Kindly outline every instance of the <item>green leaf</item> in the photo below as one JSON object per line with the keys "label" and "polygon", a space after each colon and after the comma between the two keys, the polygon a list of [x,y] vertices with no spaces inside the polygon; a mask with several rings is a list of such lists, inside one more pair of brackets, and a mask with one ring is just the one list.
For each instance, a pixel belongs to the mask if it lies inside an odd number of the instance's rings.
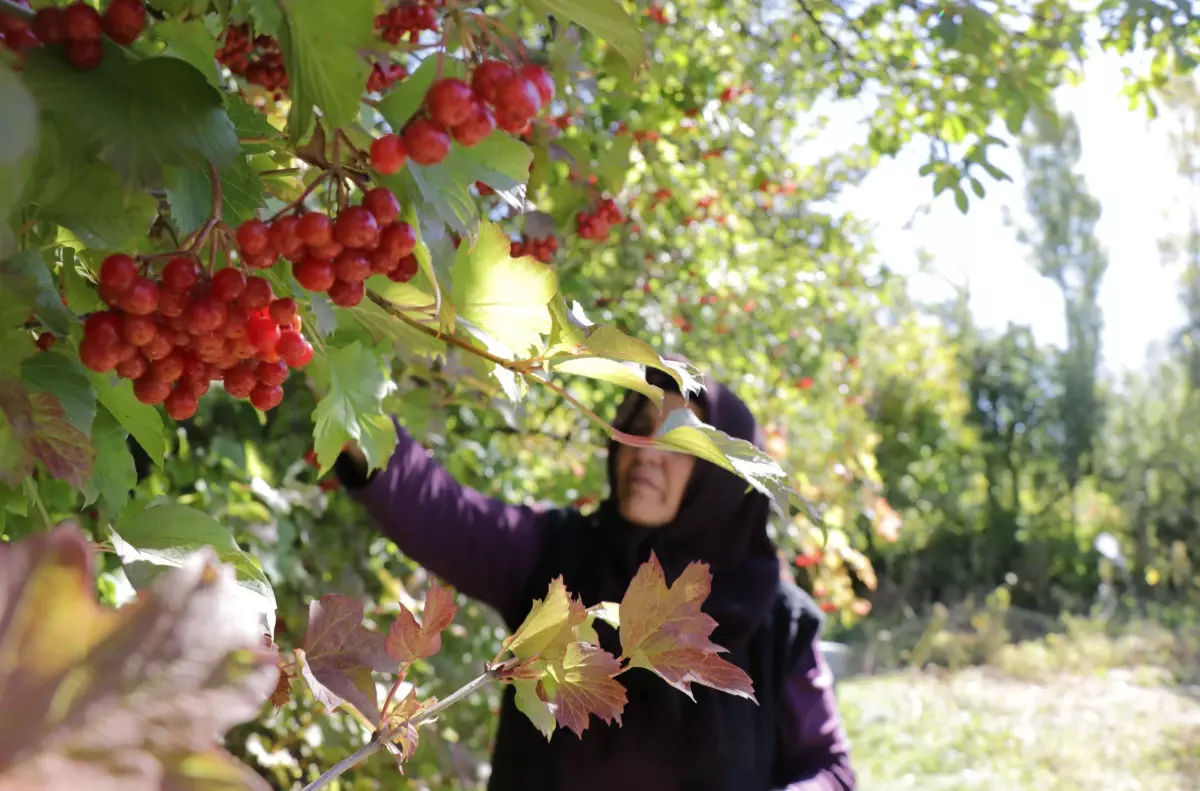
{"label": "green leaf", "polygon": [[967,194],[962,188],[960,184],[956,183],[952,186],[955,196],[955,203],[960,212],[964,214],[968,213],[969,201]]}
{"label": "green leaf", "polygon": [[[39,321],[59,337],[66,337],[77,319],[63,305],[52,276],[40,254],[33,252],[25,252],[9,259],[0,265],[0,277],[9,282],[27,279],[34,284],[35,294],[34,312]],[[3,302],[13,299],[5,289]],[[29,316],[27,314],[12,324],[20,324]],[[26,286],[20,285],[17,293],[24,294]],[[4,326],[14,326],[7,323],[7,310],[4,315],[5,321]]]}
{"label": "green leaf", "polygon": [[529,178],[529,166],[533,156],[532,151],[522,142],[501,131],[497,131],[474,147],[466,148],[455,144],[443,165],[449,170],[464,184],[482,182],[496,190],[499,195],[519,209],[523,208],[526,184]]}
{"label": "green leaf", "polygon": [[330,469],[346,442],[352,439],[359,443],[372,469],[382,468],[389,459],[397,440],[394,427],[382,412],[382,402],[395,387],[379,355],[357,340],[342,348],[330,347],[325,362],[324,383],[328,390],[317,404],[312,416],[314,421],[314,446],[321,475]]}
{"label": "green leaf", "polygon": [[[324,0],[290,0],[285,4],[286,25],[281,28],[279,39],[291,85],[293,113],[298,120],[304,120],[314,105],[321,111],[328,129],[349,125],[357,115],[370,68],[358,51],[371,45],[374,33],[374,3],[370,0],[340,0],[336,4]],[[305,130],[297,127],[293,134],[302,135]]]}
{"label": "green leaf", "polygon": [[472,248],[465,241],[460,246],[455,257],[451,275],[452,285],[452,300],[459,318],[470,322],[509,349],[515,355],[542,348],[543,336],[551,332],[552,322],[549,306],[558,289],[552,268],[530,257],[510,258],[510,240],[497,224],[487,222],[482,225],[479,237]]}
{"label": "green leaf", "polygon": [[219,94],[191,64],[177,58],[159,57],[131,62],[121,48],[106,42],[103,60],[97,68],[82,72],[71,67],[57,51],[34,49],[26,54],[25,81],[43,109],[70,117],[82,138],[99,142],[104,148],[101,156],[113,165],[126,181],[138,186],[163,184],[163,165],[180,164],[199,154],[220,167],[232,164],[239,153],[238,138]]}
{"label": "green leaf", "polygon": [[251,15],[255,22],[254,28],[257,33],[274,36],[278,36],[283,24],[283,15],[278,3],[274,0],[248,0]]}
{"label": "green leaf", "polygon": [[539,683],[538,679],[517,679],[512,682],[515,689],[515,702],[518,710],[526,715],[539,732],[549,740],[557,727],[557,723],[553,711],[549,705],[538,697],[536,690]]}
{"label": "green leaf", "polygon": [[661,404],[664,393],[661,388],[647,382],[645,378],[645,369],[640,366],[597,357],[567,360],[554,365],[554,370],[560,373],[582,376],[611,383],[644,394],[656,404]]}
{"label": "green leaf", "polygon": [[630,156],[633,144],[633,135],[622,135],[614,138],[608,148],[598,157],[595,172],[601,181],[604,188],[611,192],[617,193],[621,191],[630,166]]}
{"label": "green leaf", "polygon": [[114,384],[107,375],[91,374],[98,400],[134,438],[155,464],[161,466],[165,460],[167,445],[163,423],[158,410],[137,400],[132,389],[132,384],[129,380],[121,379]]}
{"label": "green leaf", "polygon": [[[394,131],[399,132],[423,105],[425,96],[437,75],[439,57],[429,57],[424,59],[416,70],[387,93],[379,102],[377,109]],[[448,57],[442,59],[442,76],[465,77],[465,69],[461,61]]]}
{"label": "green leaf", "polygon": [[616,0],[525,0],[526,4],[535,11],[556,17],[559,21],[571,21],[581,26],[619,51],[635,73],[646,63],[646,53],[643,35],[634,21]]}
{"label": "green leaf", "polygon": [[84,274],[90,274],[91,270],[76,251],[65,246],[61,251],[64,288],[68,309],[78,315],[84,315],[107,307],[99,297],[96,284]]}
{"label": "green leaf", "polygon": [[96,413],[96,395],[87,371],[77,359],[61,354],[54,350],[47,350],[26,359],[22,364],[21,379],[30,393],[45,392],[57,397],[62,406],[67,421],[86,434],[91,432]]}
{"label": "green leaf", "polygon": [[180,17],[159,21],[154,26],[154,34],[164,40],[167,44],[166,54],[184,60],[196,68],[212,86],[220,90],[222,87],[215,57],[216,39],[207,29],[203,21],[199,19],[186,20]]}
{"label": "green leaf", "polygon": [[101,162],[76,161],[67,165],[71,178],[71,188],[61,191],[54,200],[40,207],[42,217],[69,229],[88,247],[101,250],[135,250],[144,239],[157,214],[157,201],[143,190],[130,187],[121,180],[113,169]]}
{"label": "green leaf", "polygon": [[5,64],[0,61],[0,105],[4,110],[0,117],[0,165],[15,166],[21,159],[35,152],[37,143],[38,123],[38,108],[26,87],[13,71]]}
{"label": "green leaf", "polygon": [[[237,94],[225,94],[225,104],[229,117],[235,127],[237,135],[240,140],[259,138],[283,142],[283,137],[279,130],[273,126],[261,112],[253,108],[240,99]],[[265,143],[242,143],[243,151],[248,154],[271,152],[271,146]]]}
{"label": "green leaf", "polygon": [[409,162],[406,174],[416,186],[419,197],[432,208],[433,213],[463,237],[474,237],[479,219],[476,203],[466,187],[470,182],[464,174],[460,173],[461,161],[452,148],[451,155],[437,165],[425,167]]}
{"label": "green leaf", "polygon": [[[180,234],[191,234],[209,218],[212,204],[212,178],[207,163],[198,162],[174,172],[174,183],[167,191],[171,212]],[[222,194],[222,220],[234,228],[253,216],[256,211],[265,205],[265,190],[261,179],[243,158],[239,157],[232,166],[219,169]]]}
{"label": "green leaf", "polygon": [[112,537],[114,546],[134,587],[142,590],[164,571],[182,566],[190,555],[205,547],[212,547],[220,562],[233,566],[240,587],[251,594],[243,598],[269,623],[268,635],[273,631],[276,602],[270,583],[256,559],[238,546],[230,530],[202,511],[178,504],[152,506],[116,523]]}
{"label": "green leaf", "polygon": [[100,407],[97,412],[92,432],[92,442],[97,454],[92,476],[84,487],[85,505],[90,505],[101,499],[110,516],[115,517],[121,513],[129,499],[131,490],[137,485],[137,474],[134,460],[127,443],[128,433],[106,408]]}
{"label": "green leaf", "polygon": [[35,310],[38,298],[38,282],[34,274],[26,269],[30,262],[40,266],[40,260],[36,254],[24,253],[3,261],[0,265],[0,293],[4,294],[0,302],[0,330],[7,330],[22,326]]}

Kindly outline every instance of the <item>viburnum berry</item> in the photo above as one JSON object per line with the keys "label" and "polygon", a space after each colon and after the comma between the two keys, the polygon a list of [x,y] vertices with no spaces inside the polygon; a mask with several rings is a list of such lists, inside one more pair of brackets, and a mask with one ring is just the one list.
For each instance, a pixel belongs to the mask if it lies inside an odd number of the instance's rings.
{"label": "viburnum berry", "polygon": [[451,143],[450,136],[442,126],[431,120],[423,118],[416,118],[409,122],[403,132],[403,141],[406,150],[414,162],[424,166],[433,165],[442,161],[449,154]]}
{"label": "viburnum berry", "polygon": [[159,291],[159,304],[158,311],[161,316],[169,319],[181,317],[190,303],[190,298],[185,293],[164,288]]}
{"label": "viburnum berry", "polygon": [[184,386],[176,386],[164,401],[164,409],[171,418],[178,421],[184,420],[193,417],[198,407],[198,400],[195,393],[189,388]]}
{"label": "viburnum berry", "polygon": [[65,57],[71,65],[80,71],[88,71],[98,67],[103,58],[103,46],[100,40],[77,41],[69,39],[63,44]]}
{"label": "viburnum berry", "polygon": [[310,212],[301,216],[297,223],[296,233],[303,243],[311,248],[327,244],[333,239],[333,224],[328,216],[319,212]]}
{"label": "viburnum berry", "polygon": [[431,118],[440,125],[450,128],[466,120],[471,111],[474,95],[470,85],[459,79],[452,77],[445,77],[432,84],[425,96],[425,106]]}
{"label": "viburnum berry", "polygon": [[252,389],[249,395],[249,400],[253,406],[261,411],[268,411],[276,407],[282,402],[283,396],[283,389],[279,386],[270,386],[260,383]]}
{"label": "viburnum berry", "polygon": [[504,81],[497,87],[495,104],[498,114],[509,117],[529,119],[536,115],[541,106],[541,95],[537,86],[529,79],[522,75],[514,75]]}
{"label": "viburnum berry", "polygon": [[100,345],[111,346],[121,341],[123,333],[123,324],[120,314],[112,311],[103,311],[90,314],[85,320],[83,329],[84,339]]}
{"label": "viburnum berry", "polygon": [[371,264],[365,253],[359,249],[347,248],[334,261],[336,277],[339,281],[352,282],[360,282],[366,279],[371,273]]}
{"label": "viburnum berry", "polygon": [[71,42],[99,42],[103,33],[103,24],[99,12],[94,8],[81,2],[76,2],[64,9],[64,26],[65,38]]}
{"label": "viburnum berry", "polygon": [[531,82],[536,88],[540,97],[542,107],[546,107],[552,102],[555,95],[555,84],[553,79],[544,67],[534,64],[526,64],[521,71],[521,75]]}
{"label": "viburnum berry", "polygon": [[95,372],[102,373],[113,370],[120,361],[118,348],[113,344],[106,344],[85,335],[80,345],[79,352],[80,361],[86,367]]}
{"label": "viburnum berry", "polygon": [[282,359],[271,362],[260,362],[256,370],[257,382],[270,386],[282,385],[284,381],[288,378],[289,372],[288,366]]}
{"label": "viburnum berry", "polygon": [[401,258],[412,253],[416,247],[417,241],[415,230],[406,222],[401,221],[392,224],[385,228],[381,234],[379,249],[383,249],[396,258]]}
{"label": "viburnum berry", "polygon": [[296,301],[292,298],[280,298],[272,301],[269,306],[269,314],[274,321],[280,325],[288,324],[293,317],[297,315],[297,306]]}
{"label": "viburnum berry", "polygon": [[310,345],[300,332],[289,329],[282,331],[275,348],[277,354],[290,366],[297,367],[296,362],[302,359],[309,349]]}
{"label": "viburnum berry", "polygon": [[115,370],[118,376],[122,378],[134,380],[138,379],[145,375],[149,369],[150,361],[141,353],[117,364]]}
{"label": "viburnum berry", "polygon": [[127,46],[133,43],[144,29],[146,20],[146,10],[142,0],[110,0],[103,18],[103,28],[106,34],[116,43]]}
{"label": "viburnum berry", "polygon": [[332,240],[323,245],[309,247],[307,250],[310,257],[331,261],[344,249],[344,245],[334,240]]}
{"label": "viburnum berry", "polygon": [[336,305],[343,307],[354,307],[361,303],[365,294],[365,285],[362,281],[354,282],[338,280],[330,288],[328,292],[330,300]]}
{"label": "viburnum berry", "polygon": [[128,291],[138,277],[139,273],[136,261],[129,255],[118,253],[108,256],[104,259],[99,270],[98,280],[99,286],[114,294],[123,294]]}
{"label": "viburnum berry", "polygon": [[63,43],[67,40],[66,29],[66,22],[63,8],[50,6],[38,9],[32,23],[32,30],[39,40],[46,45],[58,45]]}
{"label": "viburnum berry", "polygon": [[273,351],[280,336],[280,330],[276,322],[268,315],[256,315],[249,318],[247,325],[247,338],[251,345],[261,352]]}
{"label": "viburnum berry", "polygon": [[453,127],[452,132],[454,138],[461,146],[472,147],[490,136],[497,126],[493,113],[483,102],[475,101],[472,105],[469,113],[463,121]]}
{"label": "viburnum berry", "polygon": [[388,274],[399,264],[399,257],[395,256],[381,246],[368,254],[368,258],[370,265],[370,271],[374,274]]}
{"label": "viburnum berry", "polygon": [[164,332],[164,328],[160,327],[159,331],[155,338],[152,340],[141,349],[141,353],[147,358],[152,361],[161,359],[172,352],[174,345]]}
{"label": "viburnum berry", "polygon": [[393,223],[399,215],[401,208],[399,201],[391,190],[384,187],[376,187],[364,193],[361,205],[373,215],[381,228],[385,228]]}
{"label": "viburnum berry", "polygon": [[310,291],[319,292],[325,292],[332,286],[336,279],[335,269],[331,261],[311,257],[294,266],[293,274],[302,287]]}
{"label": "viburnum berry", "polygon": [[384,175],[394,174],[404,167],[407,159],[407,154],[404,144],[398,135],[392,134],[386,134],[374,140],[370,146],[370,157],[371,165],[375,170]]}
{"label": "viburnum berry", "polygon": [[233,339],[246,338],[249,315],[247,308],[243,303],[229,306],[228,314],[221,331],[225,338]]}
{"label": "viburnum berry", "polygon": [[273,266],[278,257],[276,251],[268,245],[268,248],[262,252],[257,254],[243,256],[243,260],[248,267],[255,269],[268,269]]}
{"label": "viburnum berry", "polygon": [[150,367],[149,375],[160,382],[171,383],[176,381],[182,376],[185,362],[183,356],[179,350],[175,350],[166,356],[153,362]]}
{"label": "viburnum berry", "polygon": [[242,362],[225,371],[223,378],[224,388],[232,396],[236,398],[247,398],[251,392],[258,384],[258,379],[254,368],[247,363]]}
{"label": "viburnum berry", "polygon": [[389,274],[389,279],[395,282],[402,283],[410,281],[416,275],[419,270],[419,263],[415,256],[410,254],[402,258],[396,267]]}
{"label": "viburnum berry", "polygon": [[239,305],[248,310],[257,310],[267,307],[275,297],[269,281],[257,276],[251,276],[245,279],[245,287],[237,300]]}
{"label": "viburnum berry", "polygon": [[305,245],[298,232],[299,221],[297,217],[289,215],[276,219],[271,225],[269,231],[269,245],[282,256],[288,258],[294,255]]}
{"label": "viburnum berry", "polygon": [[56,340],[55,336],[51,333],[47,332],[41,332],[36,339],[36,345],[40,350],[45,351],[52,347]]}
{"label": "viburnum berry", "polygon": [[154,376],[151,371],[134,381],[133,390],[136,398],[144,404],[155,405],[163,403],[171,393],[171,386],[169,382],[162,381]]}
{"label": "viburnum berry", "polygon": [[125,342],[138,347],[144,346],[154,339],[158,333],[158,325],[151,316],[126,313],[123,317],[122,336]]}
{"label": "viburnum berry", "polygon": [[246,277],[239,269],[232,267],[227,267],[216,271],[211,280],[210,291],[212,298],[228,303],[239,298],[246,288]]}
{"label": "viburnum berry", "polygon": [[211,296],[207,296],[192,301],[186,310],[183,318],[186,332],[192,335],[202,335],[214,331],[224,323],[228,314],[228,309],[225,303]]}
{"label": "viburnum berry", "polygon": [[379,244],[379,224],[372,213],[366,208],[362,206],[351,206],[342,211],[334,225],[334,235],[337,242],[347,247],[365,249],[373,249]]}
{"label": "viburnum berry", "polygon": [[305,367],[312,359],[314,355],[314,351],[311,345],[306,343],[299,356],[287,361],[290,366],[294,369],[300,369]]}
{"label": "viburnum berry", "polygon": [[195,259],[188,257],[180,256],[171,259],[163,269],[161,275],[161,283],[163,288],[174,292],[185,293],[191,290],[199,281],[201,272]]}
{"label": "viburnum berry", "polygon": [[159,289],[155,282],[147,278],[138,276],[127,291],[122,295],[120,307],[127,312],[138,315],[148,315],[157,311],[159,296]]}
{"label": "viburnum berry", "polygon": [[267,251],[270,246],[270,232],[268,226],[262,220],[252,219],[242,223],[236,230],[236,239],[239,251],[245,256],[257,256]]}
{"label": "viburnum berry", "polygon": [[490,59],[482,62],[473,72],[471,86],[475,94],[490,104],[495,104],[497,99],[497,91],[501,83],[513,76],[514,72],[510,65],[502,61]]}

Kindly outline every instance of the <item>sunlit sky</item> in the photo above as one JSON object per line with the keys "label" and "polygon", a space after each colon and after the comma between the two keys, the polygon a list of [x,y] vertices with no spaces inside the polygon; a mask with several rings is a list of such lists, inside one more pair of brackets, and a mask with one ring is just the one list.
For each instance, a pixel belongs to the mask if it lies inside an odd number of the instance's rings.
{"label": "sunlit sky", "polygon": [[[1156,243],[1172,229],[1166,213],[1181,187],[1163,122],[1149,122],[1144,109],[1130,109],[1128,100],[1120,95],[1122,61],[1115,56],[1099,54],[1090,59],[1082,85],[1059,89],[1059,106],[1074,113],[1082,136],[1081,173],[1104,210],[1096,228],[1110,259],[1100,298],[1106,324],[1103,341],[1104,366],[1112,373],[1138,368],[1145,362],[1148,343],[1163,340],[1182,323],[1183,313],[1176,298],[1176,272],[1163,265]],[[1020,160],[1014,145],[1006,149],[992,148],[992,161],[1014,179],[1008,183],[985,180],[986,198],[973,201],[967,216],[957,211],[951,191],[932,200],[932,179],[917,175],[925,159],[922,146],[911,147],[894,160],[886,161],[859,187],[847,192],[838,203],[875,225],[874,241],[883,260],[899,272],[915,272],[918,250],[929,252],[938,276],[970,285],[972,310],[981,325],[1002,329],[1010,321],[1031,326],[1041,342],[1063,345],[1065,330],[1061,298],[1055,286],[1035,273],[1028,249],[1016,241],[1016,230],[1005,225],[1003,209],[1007,205],[1018,222],[1026,221]],[[859,120],[861,110],[841,106],[827,134],[839,140],[864,139],[866,128]],[[947,288],[935,278],[918,277],[912,287],[919,296],[932,296]],[[906,228],[919,205],[931,205]]]}

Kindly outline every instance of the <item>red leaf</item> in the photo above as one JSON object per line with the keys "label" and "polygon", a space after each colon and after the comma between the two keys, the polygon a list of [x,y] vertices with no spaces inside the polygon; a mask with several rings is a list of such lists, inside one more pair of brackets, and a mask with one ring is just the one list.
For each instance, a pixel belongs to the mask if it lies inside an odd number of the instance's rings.
{"label": "red leaf", "polygon": [[711,576],[706,564],[694,562],[668,588],[662,568],[653,552],[649,560],[643,564],[628,588],[620,605],[620,637],[624,656],[631,665],[651,670],[691,698],[690,683],[696,683],[756,701],[751,680],[741,669],[718,656],[724,649],[710,641],[709,636],[718,624],[700,609],[711,590]]}
{"label": "red leaf", "polygon": [[317,700],[332,709],[344,702],[353,706],[371,722],[379,721],[378,699],[371,671],[394,672],[397,668],[385,649],[383,635],[368,630],[363,624],[364,606],[362,601],[339,594],[329,594],[310,604],[310,614],[303,649],[296,652],[302,660],[302,672]]}
{"label": "red leaf", "polygon": [[60,400],[53,394],[43,392],[33,394],[30,398],[33,410],[34,433],[28,440],[29,449],[44,465],[52,475],[71,484],[74,488],[82,488],[91,476],[95,451],[87,435],[64,419],[64,412]]}
{"label": "red leaf", "polygon": [[626,689],[613,678],[622,671],[621,663],[610,654],[596,646],[578,642],[568,645],[561,664],[551,670],[557,686],[550,702],[554,708],[555,718],[559,725],[569,728],[580,737],[589,724],[589,715],[595,715],[607,722],[621,724],[621,715],[626,702]]}
{"label": "red leaf", "polygon": [[453,590],[435,585],[428,590],[422,615],[422,623],[418,624],[412,613],[402,605],[400,613],[389,629],[385,642],[385,649],[391,658],[399,662],[409,662],[435,655],[441,649],[441,633],[452,623],[457,611]]}
{"label": "red leaf", "polygon": [[33,473],[35,459],[26,446],[25,438],[33,431],[32,407],[25,389],[18,381],[0,378],[0,480],[12,487],[18,486]]}

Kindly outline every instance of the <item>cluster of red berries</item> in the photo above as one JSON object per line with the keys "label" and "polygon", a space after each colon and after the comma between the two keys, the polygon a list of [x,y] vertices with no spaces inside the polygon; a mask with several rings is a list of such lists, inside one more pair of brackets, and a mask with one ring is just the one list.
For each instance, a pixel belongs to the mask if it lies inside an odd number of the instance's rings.
{"label": "cluster of red berries", "polygon": [[[145,27],[146,11],[143,0],[111,0],[102,16],[93,6],[78,2],[65,7],[50,6],[39,9],[31,23],[0,13],[0,37],[7,48],[17,53],[41,45],[52,46],[61,45],[68,61],[78,70],[89,70],[98,66],[103,58],[103,36],[106,35],[117,44],[127,46],[135,41]],[[15,0],[20,5],[29,9],[28,0]]]}
{"label": "cluster of red berries", "polygon": [[552,102],[555,94],[555,84],[548,72],[539,65],[529,64],[517,70],[505,62],[493,59],[484,61],[473,72],[470,83],[454,77],[441,78],[431,85],[424,99],[424,112],[411,119],[399,135],[387,134],[373,141],[370,149],[372,166],[383,175],[393,174],[403,167],[408,158],[423,166],[438,164],[449,154],[452,139],[466,147],[474,146],[492,134],[497,127],[514,134],[524,133],[537,113]]}
{"label": "cluster of red berries", "polygon": [[388,90],[398,81],[404,79],[408,76],[408,71],[403,65],[392,63],[382,63],[375,59],[372,64],[366,87],[368,92],[382,93]]}
{"label": "cluster of red berries", "polygon": [[278,40],[268,35],[258,35],[252,38],[249,24],[230,25],[226,30],[224,42],[216,52],[216,59],[234,74],[241,77],[251,84],[259,86],[275,95],[277,101],[288,91],[290,82]]}
{"label": "cluster of red berries", "polygon": [[510,255],[514,258],[530,256],[544,263],[550,263],[554,253],[558,250],[558,241],[554,234],[540,239],[523,238],[510,244]]}
{"label": "cluster of red berries", "polygon": [[612,199],[606,198],[600,201],[592,212],[580,212],[576,218],[577,230],[581,238],[597,241],[603,240],[608,237],[611,225],[623,223],[624,217],[620,209]]}
{"label": "cluster of red berries", "polygon": [[281,256],[292,263],[295,279],[308,291],[327,293],[334,304],[350,308],[361,303],[365,294],[365,279],[375,274],[385,275],[395,282],[407,282],[417,274],[418,263],[413,253],[417,242],[416,233],[408,223],[397,219],[402,208],[392,191],[377,186],[364,194],[361,204],[343,209],[335,220],[320,212],[281,216],[269,223],[256,219],[246,221],[235,232],[240,255],[252,266],[270,266]]}
{"label": "cluster of red berries", "polygon": [[104,259],[99,273],[99,295],[111,309],[90,314],[85,320],[79,360],[89,369],[133,380],[134,395],[144,404],[163,404],[168,414],[177,421],[192,417],[212,381],[223,381],[226,392],[237,398],[246,398],[263,412],[278,406],[283,397],[282,385],[292,369],[306,366],[314,351],[302,334],[295,299],[276,299],[269,282],[230,266],[207,275],[193,257],[180,255],[169,260],[155,280],[144,275],[134,257],[116,253]]}
{"label": "cluster of red berries", "polygon": [[415,41],[422,31],[438,31],[438,21],[436,9],[444,6],[444,0],[416,0],[416,2],[403,2],[396,4],[377,16],[375,20],[375,29],[381,38],[391,44],[396,44],[406,37],[411,41]]}

